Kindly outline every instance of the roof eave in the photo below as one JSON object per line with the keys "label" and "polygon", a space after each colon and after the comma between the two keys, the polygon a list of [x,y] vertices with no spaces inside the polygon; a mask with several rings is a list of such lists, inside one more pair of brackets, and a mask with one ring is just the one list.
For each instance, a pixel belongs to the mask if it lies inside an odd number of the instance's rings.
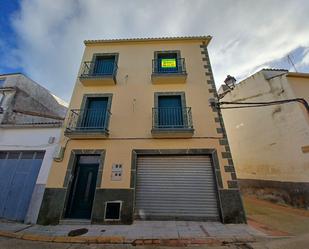
{"label": "roof eave", "polygon": [[287,75],[287,77],[292,77],[305,78],[309,78],[309,73],[303,73],[293,72],[289,72]]}
{"label": "roof eave", "polygon": [[136,42],[147,42],[166,41],[202,41],[206,42],[205,45],[208,45],[212,38],[212,36],[208,36],[210,35],[206,36],[196,36],[176,37],[169,37],[149,38],[137,38],[117,39],[112,39],[92,40],[85,40],[84,43],[86,45],[96,44],[113,43],[117,43]]}

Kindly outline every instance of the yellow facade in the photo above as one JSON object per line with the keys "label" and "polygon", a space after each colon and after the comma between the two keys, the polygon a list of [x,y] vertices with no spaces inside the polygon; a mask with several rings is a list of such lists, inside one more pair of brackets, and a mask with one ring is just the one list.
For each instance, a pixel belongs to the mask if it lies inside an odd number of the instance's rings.
{"label": "yellow facade", "polygon": [[[68,142],[63,162],[54,162],[50,172],[47,187],[57,188],[62,187],[71,149],[107,149],[102,182],[102,187],[115,188],[130,188],[130,166],[132,149],[155,149],[159,148],[174,149],[205,148],[217,148],[218,154],[221,166],[228,165],[227,159],[222,159],[221,152],[225,151],[223,147],[219,145],[219,139],[221,135],[217,133],[216,128],[220,128],[219,124],[214,122],[217,115],[209,106],[208,99],[214,96],[208,90],[207,80],[211,79],[206,76],[202,61],[202,56],[200,46],[202,41],[171,41],[161,42],[133,42],[109,44],[100,43],[86,46],[85,52],[82,61],[91,61],[93,53],[119,53],[117,80],[117,85],[106,85],[95,87],[84,87],[77,78],[69,109],[80,109],[84,94],[101,93],[112,93],[113,97],[111,109],[110,132],[109,138],[98,140],[72,140]],[[195,131],[193,137],[189,139],[153,139],[151,134],[152,120],[152,109],[154,105],[154,92],[174,92],[177,91],[185,91],[187,106],[192,108],[193,123]],[[180,50],[182,57],[186,58],[186,66],[188,74],[185,84],[152,84],[151,79],[152,62],[154,51],[163,51],[166,50]],[[119,182],[110,181],[111,167],[113,163],[123,163],[125,170],[123,180]],[[227,188],[226,180],[231,180],[229,173],[225,173],[223,168],[222,173],[224,188]],[[62,140],[64,145],[67,139],[63,136]]]}
{"label": "yellow facade", "polygon": [[[218,132],[221,128],[218,112],[213,110],[209,105],[209,98],[213,98],[216,93],[214,86],[213,78],[209,62],[205,57],[205,51],[211,37],[199,37],[188,39],[164,39],[108,41],[86,42],[86,46],[78,76],[82,73],[83,62],[92,60],[94,54],[107,53],[118,53],[118,69],[116,77],[116,84],[98,83],[97,87],[92,84],[84,84],[77,78],[69,108],[69,110],[82,108],[84,94],[112,94],[111,115],[109,126],[109,135],[105,138],[86,138],[80,139],[68,138],[62,134],[61,146],[65,148],[63,160],[53,162],[46,187],[50,189],[59,189],[63,187],[72,150],[105,150],[105,155],[102,178],[100,189],[130,189],[132,151],[138,149],[215,149],[220,167],[222,182],[221,190],[229,189],[228,181],[236,181],[232,177],[230,172],[225,171],[224,166],[231,164],[231,157],[223,157],[223,153],[228,153],[228,145],[220,145],[220,139],[224,139],[222,132]],[[151,132],[152,126],[152,109],[154,105],[154,96],[155,92],[185,92],[186,107],[191,107],[194,131],[193,135],[189,138],[181,137],[154,138]],[[155,51],[171,51],[177,50],[185,60],[187,74],[185,80],[168,83],[154,84],[152,77],[152,62]],[[123,174],[121,181],[111,181],[112,164],[123,164]],[[69,113],[64,128],[65,131],[69,121]]]}

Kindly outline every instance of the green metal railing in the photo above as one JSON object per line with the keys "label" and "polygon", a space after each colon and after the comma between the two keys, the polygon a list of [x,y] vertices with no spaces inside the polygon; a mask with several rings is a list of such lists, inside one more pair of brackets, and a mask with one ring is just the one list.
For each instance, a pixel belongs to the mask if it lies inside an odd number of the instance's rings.
{"label": "green metal railing", "polygon": [[153,129],[178,129],[176,128],[192,129],[193,127],[192,118],[191,107],[184,107],[186,108],[178,107],[165,107],[161,108],[153,108],[152,113],[152,121]]}
{"label": "green metal railing", "polygon": [[69,114],[68,123],[67,128],[66,126],[66,131],[69,132],[79,131],[80,132],[84,131],[86,132],[91,131],[95,132],[96,131],[103,131],[108,132],[109,121],[110,119],[111,113],[109,110],[103,109],[72,109]]}
{"label": "green metal railing", "polygon": [[180,58],[178,59],[172,59],[176,62],[173,63],[169,66],[164,66],[164,62],[162,61],[165,59],[153,59],[152,62],[152,73],[155,74],[171,74],[175,73],[182,74],[186,74],[185,60],[184,58]]}
{"label": "green metal railing", "polygon": [[111,60],[110,61],[106,61],[102,60],[101,62],[99,61],[88,61],[84,62],[82,70],[81,77],[104,77],[108,76],[115,77],[118,69],[118,67],[115,61]]}

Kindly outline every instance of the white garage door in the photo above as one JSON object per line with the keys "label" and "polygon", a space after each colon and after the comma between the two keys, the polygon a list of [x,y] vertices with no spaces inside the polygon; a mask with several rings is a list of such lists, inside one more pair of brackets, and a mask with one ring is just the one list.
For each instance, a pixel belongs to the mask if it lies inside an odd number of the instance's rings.
{"label": "white garage door", "polygon": [[163,220],[169,219],[190,220],[219,220],[219,214],[217,200],[217,193],[211,158],[208,156],[189,156],[142,156],[137,158],[137,174],[135,215],[137,218]]}

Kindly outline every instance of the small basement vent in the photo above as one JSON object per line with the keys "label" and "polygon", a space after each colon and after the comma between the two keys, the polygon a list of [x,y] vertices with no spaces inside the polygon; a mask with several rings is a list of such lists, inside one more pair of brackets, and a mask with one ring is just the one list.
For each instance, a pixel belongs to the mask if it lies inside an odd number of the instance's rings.
{"label": "small basement vent", "polygon": [[121,210],[122,202],[120,201],[112,201],[110,202],[106,202],[105,209],[105,220],[109,221],[113,221],[120,220]]}

